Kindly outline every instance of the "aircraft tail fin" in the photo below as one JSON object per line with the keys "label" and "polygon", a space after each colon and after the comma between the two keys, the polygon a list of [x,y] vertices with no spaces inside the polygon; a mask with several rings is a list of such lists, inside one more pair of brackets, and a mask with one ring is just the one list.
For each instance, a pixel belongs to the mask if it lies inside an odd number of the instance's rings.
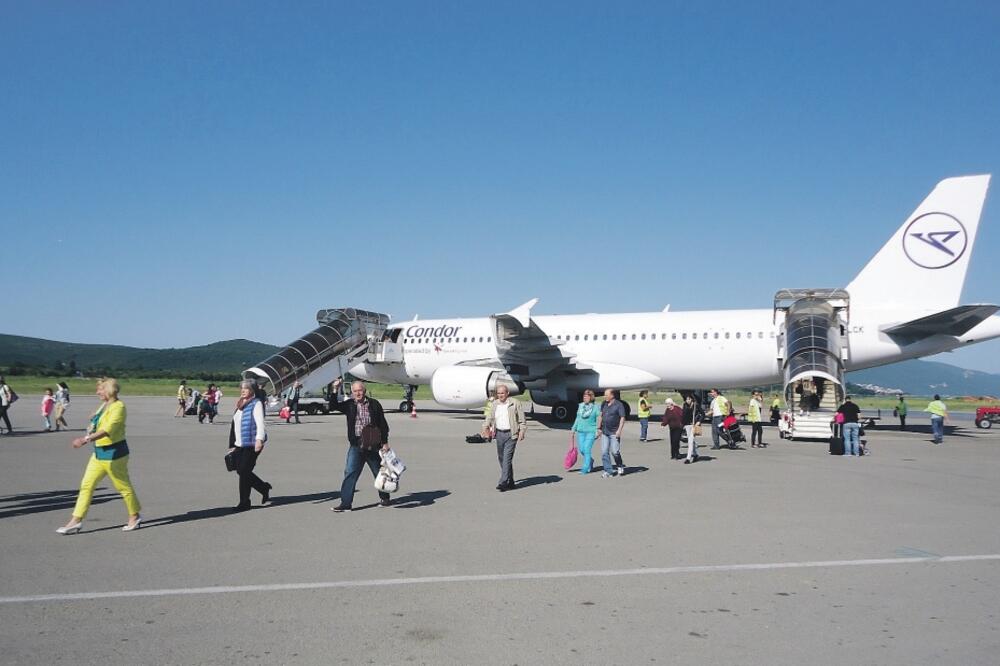
{"label": "aircraft tail fin", "polygon": [[975,175],[942,180],[847,287],[853,305],[858,305],[918,310],[943,310],[956,307],[959,303],[991,175]]}

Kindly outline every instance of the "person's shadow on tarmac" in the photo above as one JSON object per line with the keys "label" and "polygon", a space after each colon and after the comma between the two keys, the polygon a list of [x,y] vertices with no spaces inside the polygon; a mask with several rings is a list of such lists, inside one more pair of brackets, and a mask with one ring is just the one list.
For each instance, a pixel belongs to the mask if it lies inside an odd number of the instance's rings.
{"label": "person's shadow on tarmac", "polygon": [[[72,509],[75,505],[79,490],[71,489],[18,494],[0,497],[0,519],[34,513]],[[117,492],[109,492],[105,486],[97,487],[91,503],[93,505],[104,503],[120,497]]]}

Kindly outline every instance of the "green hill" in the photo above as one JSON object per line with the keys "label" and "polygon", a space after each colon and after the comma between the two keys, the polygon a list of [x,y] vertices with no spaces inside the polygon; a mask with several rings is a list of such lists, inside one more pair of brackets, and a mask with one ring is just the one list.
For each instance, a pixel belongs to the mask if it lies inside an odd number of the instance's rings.
{"label": "green hill", "polygon": [[236,376],[244,369],[274,353],[278,347],[242,339],[223,341],[197,347],[161,349],[136,348],[127,346],[68,343],[28,337],[0,334],[0,369],[10,375],[33,374],[59,375],[74,374],[78,371],[89,375],[112,374],[121,376],[172,377],[188,376],[209,379],[219,379]]}

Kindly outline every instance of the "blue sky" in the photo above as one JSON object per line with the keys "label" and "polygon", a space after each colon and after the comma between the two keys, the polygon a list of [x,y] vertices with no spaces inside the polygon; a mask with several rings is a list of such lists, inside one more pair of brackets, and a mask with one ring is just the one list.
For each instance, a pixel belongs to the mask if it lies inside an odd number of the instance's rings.
{"label": "blue sky", "polygon": [[[5,301],[0,332],[71,341],[169,347],[240,337],[281,344],[307,331],[320,307],[354,306],[390,313],[396,318],[486,315],[539,296],[538,313],[766,307],[779,287],[844,286],[937,182],[951,175],[999,172],[1000,6],[995,3],[585,3],[329,3],[4,3],[0,37],[0,220]],[[966,286],[965,302],[1000,302],[1000,204],[989,196]],[[1000,373],[1000,342],[994,341],[941,360]]]}

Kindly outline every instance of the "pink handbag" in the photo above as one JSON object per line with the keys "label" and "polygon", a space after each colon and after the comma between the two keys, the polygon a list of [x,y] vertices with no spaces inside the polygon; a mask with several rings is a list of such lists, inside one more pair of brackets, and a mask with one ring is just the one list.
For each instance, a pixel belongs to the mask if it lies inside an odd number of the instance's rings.
{"label": "pink handbag", "polygon": [[576,464],[578,456],[575,437],[575,433],[571,433],[571,441],[570,446],[566,453],[564,460],[564,469],[569,470]]}

